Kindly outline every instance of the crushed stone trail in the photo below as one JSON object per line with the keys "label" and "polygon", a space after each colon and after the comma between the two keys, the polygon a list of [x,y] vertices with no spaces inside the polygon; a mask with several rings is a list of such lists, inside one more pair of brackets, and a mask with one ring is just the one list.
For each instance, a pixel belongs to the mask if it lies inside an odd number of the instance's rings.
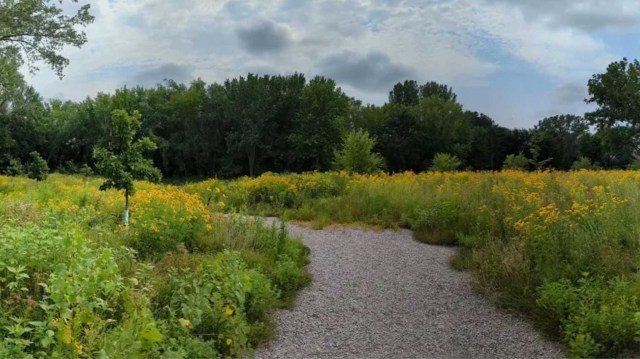
{"label": "crushed stone trail", "polygon": [[519,317],[498,308],[488,300],[472,290],[468,274],[451,269],[448,263],[454,249],[422,244],[412,240],[409,230],[377,232],[352,228],[315,230],[289,224],[289,232],[301,236],[311,251],[310,271],[313,279],[311,285],[299,293],[294,307],[290,310],[281,310],[276,313],[277,335],[273,342],[256,350],[255,358],[505,358],[556,358],[564,356],[561,345],[545,338],[526,321]]}

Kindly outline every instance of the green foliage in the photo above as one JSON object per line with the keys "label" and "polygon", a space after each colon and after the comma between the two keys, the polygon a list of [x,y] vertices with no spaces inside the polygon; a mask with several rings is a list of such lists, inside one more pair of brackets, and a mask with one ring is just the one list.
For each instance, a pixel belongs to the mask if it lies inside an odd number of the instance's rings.
{"label": "green foliage", "polygon": [[77,30],[77,26],[85,26],[93,22],[94,18],[89,13],[90,5],[83,5],[73,15],[69,16],[57,1],[41,0],[23,0],[19,1],[6,1],[0,2],[0,40],[0,58],[9,55],[14,56],[21,63],[26,59],[31,71],[38,70],[34,63],[42,60],[53,68],[58,75],[62,77],[62,72],[69,62],[60,52],[65,45],[80,47],[87,41],[85,33]]}
{"label": "green foliage", "polygon": [[334,80],[321,77],[316,77],[309,82],[300,95],[300,108],[292,131],[288,139],[293,151],[292,155],[296,157],[303,167],[315,170],[328,170],[333,159],[334,152],[340,144],[342,128],[342,122],[349,109],[349,99],[336,84]]}
{"label": "green foliage", "polygon": [[[109,214],[118,193],[97,191],[93,186],[83,185],[83,179],[55,174],[39,184],[23,179],[0,178],[0,333],[0,357],[35,358],[82,358],[86,357],[131,358],[210,358],[250,356],[254,346],[267,340],[274,334],[270,315],[275,309],[289,304],[298,289],[307,283],[308,251],[301,241],[288,235],[284,226],[267,226],[258,221],[214,215],[197,196],[184,194],[175,187],[141,183],[135,202],[136,212],[130,228],[124,232],[114,225]],[[182,241],[190,247],[174,248],[163,256],[150,256],[144,259],[129,246],[138,229],[154,225]],[[156,238],[149,236],[143,240],[153,242]],[[98,179],[86,179],[96,184]]]}
{"label": "green foliage", "polygon": [[532,131],[532,135],[530,141],[530,146],[534,148],[539,158],[545,159],[550,158],[549,164],[554,168],[564,170],[570,169],[573,163],[577,160],[579,152],[579,138],[588,132],[588,126],[584,119],[578,116],[568,115],[560,115],[546,118],[539,122]]}
{"label": "green foliage", "polygon": [[344,139],[343,147],[338,151],[335,152],[334,166],[339,170],[344,170],[353,173],[372,173],[380,171],[383,165],[383,160],[379,154],[371,152],[375,145],[375,141],[366,131],[360,130],[347,133]]}
{"label": "green foliage", "polygon": [[461,228],[460,224],[464,221],[460,208],[454,203],[446,201],[435,201],[425,208],[419,209],[409,217],[409,225],[413,232],[414,238],[421,242],[437,245],[453,245],[457,243],[457,234],[455,228]]}
{"label": "green foliage", "polygon": [[589,158],[583,156],[579,158],[572,164],[571,169],[576,171],[579,170],[591,170],[595,169],[595,166],[594,166]]}
{"label": "green foliage", "polygon": [[521,170],[523,171],[527,169],[530,161],[529,161],[522,152],[518,154],[511,154],[506,157],[503,164],[503,169],[512,170]]}
{"label": "green foliage", "polygon": [[134,141],[135,136],[141,125],[141,115],[138,111],[130,115],[125,110],[114,110],[111,116],[108,134],[101,146],[94,148],[94,158],[98,172],[107,179],[99,189],[104,190],[112,188],[123,190],[129,195],[134,194],[134,180],[148,180],[154,182],[160,181],[161,176],[159,170],[153,167],[152,161],[144,158],[145,152],[158,148],[150,138],[144,137]]}
{"label": "green foliage", "polygon": [[625,57],[620,61],[611,63],[607,68],[605,73],[600,74],[596,74],[588,81],[588,88],[589,94],[588,103],[595,103],[598,107],[595,111],[591,112],[586,115],[589,120],[600,127],[612,127],[617,124],[628,125],[633,127],[640,123],[640,113],[635,105],[640,99],[640,62],[636,60],[630,62]]}
{"label": "green foliage", "polygon": [[627,280],[620,278],[614,279],[607,283],[591,278],[585,273],[583,278],[578,279],[575,284],[567,280],[545,284],[541,289],[538,303],[554,321],[558,322],[562,328],[572,356],[577,357],[613,357],[621,354],[624,350],[635,346],[637,336],[640,332],[640,317],[637,313],[637,309],[640,304],[636,291]]}
{"label": "green foliage", "polygon": [[41,157],[39,153],[34,151],[30,154],[31,158],[31,162],[27,164],[26,169],[27,176],[32,179],[39,181],[45,180],[47,177],[49,172],[49,168],[46,161]]}
{"label": "green foliage", "polygon": [[449,172],[456,171],[461,166],[462,162],[454,155],[449,154],[445,153],[437,153],[433,159],[433,163],[430,170],[441,172]]}
{"label": "green foliage", "polygon": [[161,172],[153,166],[153,161],[144,157],[145,152],[153,150],[157,148],[156,144],[147,136],[134,141],[135,137],[141,126],[141,114],[136,111],[130,116],[125,110],[114,110],[111,115],[108,133],[100,146],[94,148],[93,155],[98,173],[107,178],[100,187],[101,191],[113,188],[124,191],[125,197],[125,206],[124,223],[128,226],[129,196],[135,193],[134,180],[148,180],[157,183],[161,178]]}
{"label": "green foliage", "polygon": [[11,159],[9,160],[9,164],[4,171],[6,175],[15,177],[16,176],[20,176],[24,174],[25,174],[25,169],[21,162],[17,159]]}

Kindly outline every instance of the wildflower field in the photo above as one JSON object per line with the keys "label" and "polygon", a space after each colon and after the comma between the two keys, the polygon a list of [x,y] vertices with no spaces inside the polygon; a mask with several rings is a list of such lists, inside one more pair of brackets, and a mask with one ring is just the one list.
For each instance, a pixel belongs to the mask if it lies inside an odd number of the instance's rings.
{"label": "wildflower field", "polygon": [[287,219],[309,222],[317,228],[338,224],[354,224],[386,228],[411,227],[417,240],[433,244],[458,246],[458,251],[451,264],[456,268],[470,271],[476,288],[503,306],[523,312],[554,337],[564,341],[569,354],[576,357],[603,357],[637,355],[640,330],[640,171],[592,171],[531,173],[508,171],[501,173],[435,173],[362,176],[339,173],[292,175],[266,174],[258,178],[223,182],[213,180],[185,186],[186,191],[200,196],[202,202],[213,204],[224,200],[226,212],[240,211],[262,215],[278,215]]}
{"label": "wildflower field", "polygon": [[251,348],[269,338],[273,329],[268,317],[271,311],[290,303],[297,289],[307,283],[307,250],[298,239],[288,237],[284,228],[268,227],[260,222],[219,214],[223,201],[203,203],[198,196],[186,192],[179,187],[138,182],[136,194],[132,197],[131,222],[128,229],[121,225],[124,202],[122,192],[97,190],[103,180],[52,174],[46,181],[38,182],[24,178],[0,177],[0,358],[213,358],[251,354]]}
{"label": "wildflower field", "polygon": [[176,186],[139,182],[132,200],[130,227],[122,226],[123,193],[97,190],[102,179],[55,175],[43,182],[0,176],[0,357],[65,358],[181,358],[249,355],[254,346],[269,339],[273,331],[268,315],[275,309],[292,303],[296,290],[308,283],[307,251],[299,239],[291,238],[282,227],[268,227],[243,215],[279,216],[321,228],[330,225],[356,225],[383,228],[412,228],[415,239],[426,243],[459,247],[451,262],[455,268],[471,271],[475,288],[503,306],[523,312],[548,333],[566,343],[568,353],[576,357],[624,356],[637,354],[640,335],[640,171],[593,171],[532,173],[510,171],[499,173],[436,173],[384,175],[350,175],[345,173],[271,174],[231,181],[211,180]]}

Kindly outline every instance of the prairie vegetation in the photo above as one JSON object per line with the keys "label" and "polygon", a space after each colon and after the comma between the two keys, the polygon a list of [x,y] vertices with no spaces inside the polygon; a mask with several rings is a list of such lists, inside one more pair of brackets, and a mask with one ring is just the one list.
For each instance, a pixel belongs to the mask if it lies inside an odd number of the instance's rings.
{"label": "prairie vegetation", "polygon": [[40,183],[26,178],[0,177],[0,358],[211,358],[250,353],[253,346],[268,339],[274,330],[268,316],[273,309],[289,304],[297,289],[307,282],[307,250],[298,239],[289,237],[284,228],[268,227],[259,222],[216,213],[223,203],[202,203],[199,197],[186,193],[180,187],[139,182],[136,194],[132,196],[131,221],[129,227],[122,226],[123,195],[113,190],[99,191],[100,179],[53,175]]}
{"label": "prairie vegetation", "polygon": [[452,263],[454,267],[471,271],[475,287],[502,305],[527,313],[541,328],[564,340],[572,357],[605,357],[632,354],[637,348],[640,328],[640,281],[637,259],[640,255],[640,173],[632,171],[596,171],[529,173],[508,170],[502,173],[434,173],[386,175],[349,175],[345,173],[290,175],[267,174],[255,179],[247,178],[229,182],[209,181],[185,186],[186,191],[200,195],[203,201],[213,203],[224,199],[229,213],[239,210],[262,215],[278,215],[291,220],[310,221],[318,228],[331,224],[355,224],[394,228],[411,227],[417,240],[432,244],[459,246]]}

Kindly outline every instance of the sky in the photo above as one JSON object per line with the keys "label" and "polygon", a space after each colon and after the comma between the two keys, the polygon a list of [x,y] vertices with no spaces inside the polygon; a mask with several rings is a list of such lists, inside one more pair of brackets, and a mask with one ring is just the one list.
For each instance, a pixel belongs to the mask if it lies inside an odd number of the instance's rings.
{"label": "sky", "polygon": [[219,82],[249,73],[268,74],[304,73],[308,79],[320,74],[335,79],[346,94],[368,103],[380,105],[386,102],[393,84],[410,78],[419,82],[435,81],[452,86],[465,109],[485,113],[501,125],[512,128],[530,128],[546,116],[565,113],[582,114],[591,108],[583,102],[587,95],[587,82],[593,74],[604,72],[608,64],[625,58],[640,58],[640,6],[636,0],[174,0],[89,0],[96,21],[85,29],[89,41],[81,48],[66,48],[62,53],[71,60],[62,80],[43,66],[36,75],[25,74],[28,81],[47,99],[79,100],[126,86],[153,86],[166,78],[185,83],[200,78],[208,82]]}

